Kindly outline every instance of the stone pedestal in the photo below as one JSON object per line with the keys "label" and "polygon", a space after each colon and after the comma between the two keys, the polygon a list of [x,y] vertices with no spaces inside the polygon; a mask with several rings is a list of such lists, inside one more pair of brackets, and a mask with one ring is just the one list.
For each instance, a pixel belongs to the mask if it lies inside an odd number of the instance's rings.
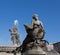
{"label": "stone pedestal", "polygon": [[24,55],[46,55],[46,53],[41,49],[43,48],[38,47],[35,49],[31,49],[21,54]]}

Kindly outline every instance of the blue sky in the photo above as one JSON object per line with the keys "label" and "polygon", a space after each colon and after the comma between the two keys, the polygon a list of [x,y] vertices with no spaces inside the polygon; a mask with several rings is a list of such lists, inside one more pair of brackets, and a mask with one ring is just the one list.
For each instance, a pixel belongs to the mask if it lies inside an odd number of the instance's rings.
{"label": "blue sky", "polygon": [[19,23],[18,27],[19,31],[21,43],[23,41],[26,36],[26,34],[27,34],[23,25],[23,24],[27,23],[26,24],[30,25],[31,24],[32,16],[33,14],[37,13],[39,16],[39,20],[41,20],[43,22],[45,29],[46,34],[45,35],[44,39],[50,42],[51,43],[60,41],[60,0],[0,0],[0,45],[11,45],[12,43],[10,38],[11,38],[9,31],[9,28],[13,28],[13,23],[15,19],[16,21],[16,18],[19,22]]}

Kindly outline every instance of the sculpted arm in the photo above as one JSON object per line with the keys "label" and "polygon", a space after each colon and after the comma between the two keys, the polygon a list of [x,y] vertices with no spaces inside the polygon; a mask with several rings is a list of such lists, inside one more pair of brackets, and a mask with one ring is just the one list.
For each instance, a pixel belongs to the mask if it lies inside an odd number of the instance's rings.
{"label": "sculpted arm", "polygon": [[44,26],[42,22],[40,21],[41,28],[44,30]]}

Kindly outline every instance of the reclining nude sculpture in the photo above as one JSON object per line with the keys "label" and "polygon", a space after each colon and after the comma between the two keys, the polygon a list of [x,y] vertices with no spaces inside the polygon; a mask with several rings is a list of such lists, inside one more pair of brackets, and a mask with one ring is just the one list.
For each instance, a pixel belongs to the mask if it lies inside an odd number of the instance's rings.
{"label": "reclining nude sculpture", "polygon": [[25,24],[24,23],[25,30],[26,28],[27,35],[24,41],[23,42],[22,47],[22,51],[20,52],[24,52],[28,50],[28,49],[32,49],[37,47],[38,46],[43,47],[47,47],[45,46],[47,41],[45,40],[43,40],[45,33],[44,28],[42,22],[38,20],[38,16],[39,15],[35,14],[34,13],[32,22],[31,26],[29,26]]}

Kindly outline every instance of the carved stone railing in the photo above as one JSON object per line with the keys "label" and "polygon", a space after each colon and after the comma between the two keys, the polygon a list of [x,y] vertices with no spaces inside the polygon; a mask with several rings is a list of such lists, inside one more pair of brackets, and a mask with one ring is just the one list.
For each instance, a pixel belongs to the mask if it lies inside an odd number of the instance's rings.
{"label": "carved stone railing", "polygon": [[0,52],[11,52],[17,48],[19,46],[0,46]]}

